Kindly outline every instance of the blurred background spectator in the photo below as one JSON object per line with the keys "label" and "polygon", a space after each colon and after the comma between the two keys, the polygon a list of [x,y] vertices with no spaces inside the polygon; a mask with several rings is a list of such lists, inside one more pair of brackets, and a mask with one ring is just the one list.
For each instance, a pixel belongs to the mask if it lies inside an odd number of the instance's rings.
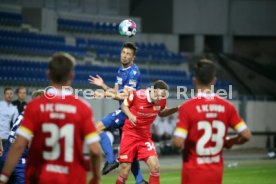
{"label": "blurred background spectator", "polygon": [[19,114],[24,110],[26,104],[27,104],[25,100],[26,100],[26,97],[27,91],[26,87],[19,87],[16,91],[18,98],[18,99],[13,101],[12,104],[16,106],[18,110]]}

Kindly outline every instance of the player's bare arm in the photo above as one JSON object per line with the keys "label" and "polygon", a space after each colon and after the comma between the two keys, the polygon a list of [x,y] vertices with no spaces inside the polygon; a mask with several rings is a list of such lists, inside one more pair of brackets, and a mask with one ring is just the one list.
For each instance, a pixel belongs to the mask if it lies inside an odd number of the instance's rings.
{"label": "player's bare arm", "polygon": [[167,108],[164,108],[159,114],[158,113],[159,117],[164,117],[169,116],[177,112],[179,107],[169,108],[165,107]]}
{"label": "player's bare arm", "polygon": [[98,75],[94,76],[96,77],[90,75],[88,80],[90,84],[92,84],[100,87],[105,90],[109,89],[110,87],[105,84],[102,78]]}
{"label": "player's bare arm", "polygon": [[[121,92],[116,92],[119,90],[115,90],[117,91],[114,93],[113,99],[116,100],[123,100],[127,98],[133,89],[127,88],[129,87],[124,87],[123,91]],[[117,86],[116,84],[115,86]]]}
{"label": "player's bare arm", "polygon": [[230,149],[233,145],[239,145],[243,144],[248,141],[249,141],[251,137],[251,133],[249,129],[248,128],[244,130],[236,136],[228,137],[226,139],[224,144],[224,148]]}
{"label": "player's bare arm", "polygon": [[122,109],[124,112],[128,117],[131,123],[135,126],[136,126],[136,116],[135,116],[131,113],[129,108],[125,103],[125,101],[122,105]]}
{"label": "player's bare arm", "polygon": [[114,88],[111,88],[105,84],[102,78],[98,75],[95,76],[97,77],[89,76],[89,80],[90,84],[93,84],[98,86],[105,90],[106,91],[101,91],[97,90],[95,91],[94,96],[95,98],[102,99],[103,97],[108,98],[113,98],[115,100],[124,100],[129,94],[131,90],[127,88],[124,88],[123,92],[118,93],[118,85],[115,84]]}
{"label": "player's bare arm", "polygon": [[101,148],[99,143],[97,142],[89,145],[90,154],[92,170],[93,177],[90,182],[90,184],[98,184],[100,183],[101,173],[100,175],[101,158]]}
{"label": "player's bare arm", "polygon": [[177,136],[174,136],[172,140],[172,146],[177,149],[179,150],[183,150],[184,148],[184,143],[185,139]]}
{"label": "player's bare arm", "polygon": [[7,183],[8,179],[18,162],[18,161],[22,154],[24,150],[28,143],[28,140],[23,137],[19,135],[18,136],[18,137],[14,143],[12,145],[7,155],[7,159],[6,162],[10,164],[5,164],[4,169],[3,167],[2,173],[0,177],[0,182],[5,183]]}

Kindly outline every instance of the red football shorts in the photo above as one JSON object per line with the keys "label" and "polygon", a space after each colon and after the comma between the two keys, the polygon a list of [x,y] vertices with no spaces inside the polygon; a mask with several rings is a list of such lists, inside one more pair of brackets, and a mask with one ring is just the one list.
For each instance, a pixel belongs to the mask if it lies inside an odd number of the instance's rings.
{"label": "red football shorts", "polygon": [[153,141],[149,138],[142,138],[144,139],[134,137],[132,136],[128,136],[123,133],[122,139],[121,140],[120,147],[119,162],[121,163],[123,162],[132,163],[135,157],[138,160],[144,160],[146,161],[148,157],[153,156],[157,156],[157,155]]}

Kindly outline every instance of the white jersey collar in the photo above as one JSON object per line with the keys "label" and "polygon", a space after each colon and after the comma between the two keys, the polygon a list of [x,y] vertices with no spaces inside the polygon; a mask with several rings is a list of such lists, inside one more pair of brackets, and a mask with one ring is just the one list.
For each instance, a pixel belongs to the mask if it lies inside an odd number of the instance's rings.
{"label": "white jersey collar", "polygon": [[56,87],[52,87],[46,91],[48,92],[46,93],[51,94],[57,96],[68,96],[73,94],[72,91],[71,91],[66,88],[62,90],[60,89],[54,88]]}
{"label": "white jersey collar", "polygon": [[207,98],[216,96],[216,94],[214,93],[209,93],[199,92],[199,94],[198,92],[196,96],[199,97],[206,97]]}

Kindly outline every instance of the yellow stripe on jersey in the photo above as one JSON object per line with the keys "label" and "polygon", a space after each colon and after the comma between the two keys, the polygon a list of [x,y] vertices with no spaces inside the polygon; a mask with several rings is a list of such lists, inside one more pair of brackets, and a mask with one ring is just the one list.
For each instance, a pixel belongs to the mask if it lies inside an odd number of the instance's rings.
{"label": "yellow stripe on jersey", "polygon": [[21,136],[22,136],[28,140],[32,140],[31,139],[33,135],[33,133],[30,129],[26,128],[28,127],[20,126],[16,133]]}
{"label": "yellow stripe on jersey", "polygon": [[89,134],[85,136],[85,140],[86,144],[90,144],[96,142],[97,142],[101,139],[100,138],[97,132],[91,132],[93,133],[89,133]]}
{"label": "yellow stripe on jersey", "polygon": [[30,136],[33,136],[33,132],[29,129],[27,127],[21,126],[20,125],[19,130],[20,130],[24,132]]}
{"label": "yellow stripe on jersey", "polygon": [[238,123],[234,128],[238,133],[242,132],[243,130],[247,128],[247,127],[244,121],[242,121]]}
{"label": "yellow stripe on jersey", "polygon": [[124,100],[124,105],[128,107],[129,107],[129,104],[127,99]]}
{"label": "yellow stripe on jersey", "polygon": [[89,134],[85,136],[85,139],[90,139],[96,137],[94,136],[98,136],[98,133],[96,132],[91,132],[93,133],[89,133]]}
{"label": "yellow stripe on jersey", "polygon": [[187,137],[188,131],[187,130],[183,128],[177,127],[174,133],[174,137],[175,136],[181,137],[185,139]]}

